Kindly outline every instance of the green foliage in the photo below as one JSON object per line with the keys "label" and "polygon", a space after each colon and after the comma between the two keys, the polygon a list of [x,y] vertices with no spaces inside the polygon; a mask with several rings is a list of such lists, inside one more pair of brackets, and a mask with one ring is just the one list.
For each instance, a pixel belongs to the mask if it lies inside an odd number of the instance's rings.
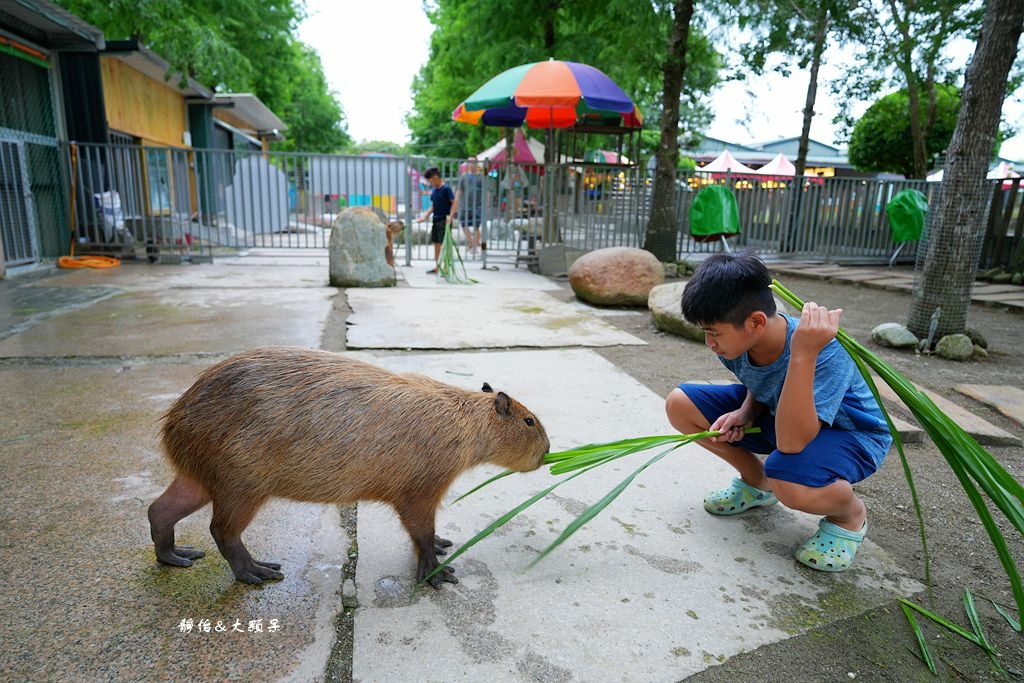
{"label": "green foliage", "polygon": [[[501,131],[452,122],[451,111],[490,78],[514,66],[551,58],[588,63],[604,71],[634,99],[651,128],[656,128],[661,106],[661,64],[665,54],[671,16],[665,2],[638,3],[627,0],[609,0],[603,3],[581,0],[527,0],[515,3],[496,3],[473,0],[437,0],[427,7],[428,16],[435,27],[431,39],[429,59],[415,78],[412,89],[414,108],[406,121],[411,131],[412,151],[443,157],[464,157],[494,143],[501,135]],[[691,31],[690,52],[683,96],[684,124],[696,130],[708,124],[711,118],[706,95],[717,82],[721,62],[706,35]]]}
{"label": "green foliage", "polygon": [[334,151],[348,142],[342,110],[334,94],[329,91],[318,54],[295,38],[295,29],[305,14],[300,0],[183,0],[177,3],[154,0],[56,0],[65,8],[102,29],[108,40],[138,39],[168,62],[173,72],[190,77],[220,92],[251,92],[283,119],[288,127],[286,142],[275,145],[281,149],[301,149],[311,151]]}
{"label": "green foliage", "polygon": [[[907,91],[904,89],[887,95],[879,100],[868,109],[855,126],[849,144],[849,161],[860,170],[866,171],[900,173],[907,177],[914,177],[913,145],[910,132],[910,117]],[[946,149],[956,125],[960,104],[959,88],[939,84],[935,89],[935,109],[934,120],[926,139],[926,150],[929,157]],[[923,123],[926,113],[922,111],[918,113]]]}

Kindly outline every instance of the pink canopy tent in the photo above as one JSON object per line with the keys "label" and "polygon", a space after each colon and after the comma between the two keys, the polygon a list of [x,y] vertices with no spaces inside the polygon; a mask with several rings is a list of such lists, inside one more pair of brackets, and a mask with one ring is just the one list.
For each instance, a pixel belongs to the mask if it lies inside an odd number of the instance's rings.
{"label": "pink canopy tent", "polygon": [[[543,165],[544,161],[545,145],[534,139],[526,137],[522,129],[514,130],[512,162],[519,164],[534,164]],[[477,154],[478,161],[486,162],[492,167],[499,167],[504,165],[508,156],[506,145],[506,139],[503,138],[489,148]]]}
{"label": "pink canopy tent", "polygon": [[791,177],[796,174],[796,166],[786,158],[784,154],[780,153],[769,162],[755,171],[756,174],[770,176]]}
{"label": "pink canopy tent", "polygon": [[697,169],[699,171],[717,173],[746,174],[752,174],[756,173],[753,169],[741,163],[726,149],[715,159],[704,166]]}

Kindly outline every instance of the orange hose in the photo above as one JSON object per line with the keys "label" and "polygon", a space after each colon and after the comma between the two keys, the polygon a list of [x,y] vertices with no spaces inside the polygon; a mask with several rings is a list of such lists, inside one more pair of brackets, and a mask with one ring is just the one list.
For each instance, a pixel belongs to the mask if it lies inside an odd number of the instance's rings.
{"label": "orange hose", "polygon": [[121,263],[120,259],[110,257],[94,255],[76,256],[63,256],[58,259],[58,266],[62,268],[74,269],[83,268],[109,268],[118,267]]}

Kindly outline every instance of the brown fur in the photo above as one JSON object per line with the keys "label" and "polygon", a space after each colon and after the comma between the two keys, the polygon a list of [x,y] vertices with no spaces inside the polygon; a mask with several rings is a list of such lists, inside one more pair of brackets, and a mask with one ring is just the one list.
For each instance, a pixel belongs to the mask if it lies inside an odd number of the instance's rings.
{"label": "brown fur", "polygon": [[[487,461],[522,472],[538,468],[550,446],[541,422],[523,406],[502,393],[469,392],[414,373],[401,375],[339,354],[291,348],[271,347],[241,353],[210,368],[169,408],[162,431],[164,450],[179,475],[150,508],[149,519],[159,561],[186,567],[203,552],[173,544],[173,524],[212,500],[214,508],[211,532],[238,579],[251,583],[280,578],[279,565],[252,560],[239,537],[261,505],[270,497],[325,503],[348,503],[369,499],[393,505],[413,540],[418,554],[418,581],[438,565],[435,544],[448,543],[434,536],[434,515],[450,485],[464,470]],[[431,584],[457,580],[447,570],[433,577]]]}

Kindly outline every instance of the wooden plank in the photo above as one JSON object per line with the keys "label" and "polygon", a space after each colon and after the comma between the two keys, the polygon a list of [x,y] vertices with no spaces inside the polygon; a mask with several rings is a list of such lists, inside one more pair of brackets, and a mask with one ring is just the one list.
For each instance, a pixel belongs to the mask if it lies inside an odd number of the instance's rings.
{"label": "wooden plank", "polygon": [[1024,288],[1020,285],[1006,284],[986,284],[988,285],[975,286],[972,291],[973,294],[994,294],[1007,293],[1024,292]]}
{"label": "wooden plank", "polygon": [[[932,400],[936,406],[981,444],[988,445],[1022,445],[1021,439],[977,416],[949,400],[927,389],[914,385]],[[881,380],[876,378],[876,385],[882,398],[887,404],[899,406],[906,409],[902,401],[890,387]]]}
{"label": "wooden plank", "polygon": [[953,388],[960,393],[994,408],[1018,424],[1024,426],[1024,390],[1013,386],[997,385],[957,384]]}

